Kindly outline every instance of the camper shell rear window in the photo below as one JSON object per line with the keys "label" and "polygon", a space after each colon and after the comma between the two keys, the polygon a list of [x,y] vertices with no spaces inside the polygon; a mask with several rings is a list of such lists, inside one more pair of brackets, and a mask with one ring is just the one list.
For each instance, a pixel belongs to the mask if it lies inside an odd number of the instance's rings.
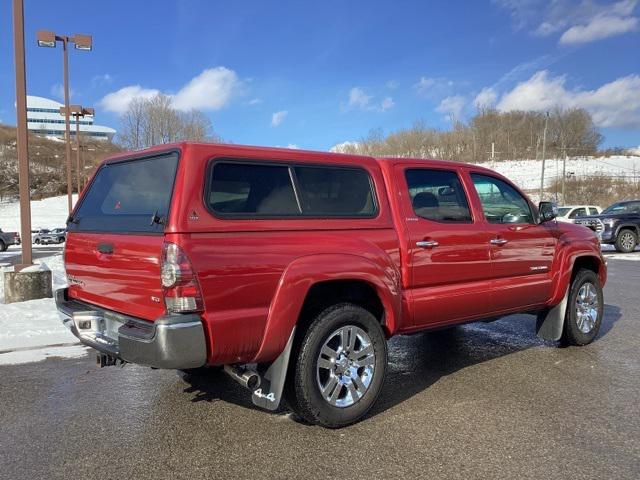
{"label": "camper shell rear window", "polygon": [[68,231],[84,231],[93,232],[162,234],[168,216],[179,157],[178,152],[170,152],[163,154],[104,164],[99,169],[68,224]]}

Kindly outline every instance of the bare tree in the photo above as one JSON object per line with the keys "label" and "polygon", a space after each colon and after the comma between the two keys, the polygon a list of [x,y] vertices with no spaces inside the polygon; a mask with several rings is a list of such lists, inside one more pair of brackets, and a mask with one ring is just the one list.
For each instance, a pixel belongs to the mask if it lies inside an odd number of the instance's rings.
{"label": "bare tree", "polygon": [[[476,115],[467,122],[456,121],[450,130],[443,131],[428,127],[422,122],[417,122],[410,128],[397,131],[385,136],[380,130],[373,131],[356,145],[349,148],[350,153],[360,153],[370,155],[432,157],[470,162],[485,162],[490,156],[493,148],[496,160],[513,159],[529,159],[538,158],[544,129],[545,113],[532,111],[521,111],[501,112],[495,109],[481,108]],[[552,112],[546,144],[547,157],[558,158],[565,152],[574,155],[586,155],[595,154],[602,139],[588,112],[582,109],[561,110],[557,109]]]}
{"label": "bare tree", "polygon": [[210,120],[205,114],[197,110],[193,110],[185,112],[175,109],[172,104],[171,98],[161,93],[148,99],[138,98],[130,102],[127,111],[121,116],[121,127],[118,136],[119,142],[127,149],[139,149],[156,145],[186,140],[207,141],[220,141],[219,137],[212,132],[212,126]]}

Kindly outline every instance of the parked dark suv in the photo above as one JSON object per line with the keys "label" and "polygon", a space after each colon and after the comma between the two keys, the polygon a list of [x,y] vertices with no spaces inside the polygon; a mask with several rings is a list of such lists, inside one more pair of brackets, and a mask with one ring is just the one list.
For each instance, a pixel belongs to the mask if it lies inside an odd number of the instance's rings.
{"label": "parked dark suv", "polygon": [[618,252],[627,253],[633,252],[638,244],[638,240],[640,235],[640,200],[635,200],[616,203],[608,207],[599,215],[581,217],[574,222],[588,227],[596,232],[600,238],[603,244],[613,244]]}

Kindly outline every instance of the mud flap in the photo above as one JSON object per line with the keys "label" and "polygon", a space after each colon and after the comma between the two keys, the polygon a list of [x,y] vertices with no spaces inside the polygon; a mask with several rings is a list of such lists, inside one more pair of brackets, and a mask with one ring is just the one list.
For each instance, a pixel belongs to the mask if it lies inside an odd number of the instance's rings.
{"label": "mud flap", "polygon": [[536,334],[542,339],[550,341],[559,341],[563,332],[564,323],[567,311],[568,298],[570,288],[567,288],[565,295],[560,303],[555,306],[545,313],[539,314],[537,318],[536,327]]}
{"label": "mud flap", "polygon": [[288,367],[289,359],[296,329],[294,326],[287,343],[282,353],[273,361],[264,374],[259,388],[254,391],[252,395],[252,401],[254,405],[269,410],[277,410],[280,404]]}

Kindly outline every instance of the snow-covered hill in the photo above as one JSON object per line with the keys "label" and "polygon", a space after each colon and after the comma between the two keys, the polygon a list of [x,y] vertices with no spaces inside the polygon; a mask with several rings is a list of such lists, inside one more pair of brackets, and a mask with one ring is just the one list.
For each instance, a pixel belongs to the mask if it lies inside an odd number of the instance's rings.
{"label": "snow-covered hill", "polygon": [[[67,216],[68,218],[67,196],[52,197],[37,201],[31,201],[32,230],[43,228],[48,228],[65,227]],[[4,231],[20,231],[20,215],[19,202],[14,201],[0,203],[0,228]],[[74,205],[78,195],[73,195]]]}
{"label": "snow-covered hill", "polygon": [[[615,176],[622,178],[640,180],[640,155],[620,156],[606,157],[574,157],[567,160],[566,171],[568,175],[579,177],[597,175]],[[541,160],[511,160],[510,161],[486,162],[480,165],[494,170],[506,176],[524,190],[534,194],[540,186]],[[59,196],[32,202],[32,229],[64,227],[67,216],[67,196]],[[5,231],[20,231],[19,212],[19,205],[17,201],[0,203],[0,227]],[[547,159],[545,170],[545,187],[550,187],[554,181],[562,177],[562,160]]]}
{"label": "snow-covered hill", "polygon": [[[640,180],[640,156],[613,156],[609,157],[579,157],[569,158],[566,163],[566,174],[571,176],[580,177],[598,175],[614,176],[623,178]],[[540,189],[541,160],[513,160],[511,161],[485,162],[480,165],[494,170],[509,178],[521,188],[526,191]],[[555,180],[562,178],[563,161],[558,159],[547,159],[545,166],[545,186],[550,187]]]}

